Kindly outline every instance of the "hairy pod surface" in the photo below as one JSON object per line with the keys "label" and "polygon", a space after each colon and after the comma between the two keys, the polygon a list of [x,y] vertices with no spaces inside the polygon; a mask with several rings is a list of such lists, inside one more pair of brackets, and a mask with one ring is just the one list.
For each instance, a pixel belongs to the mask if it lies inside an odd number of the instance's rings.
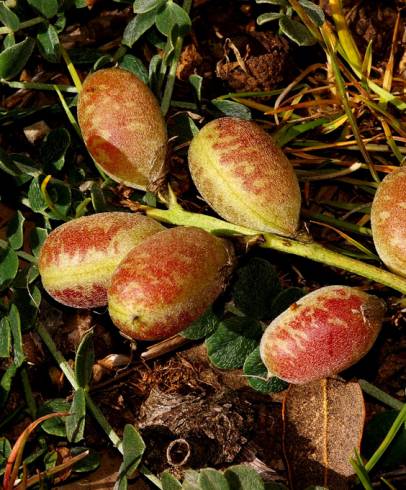
{"label": "hairy pod surface", "polygon": [[145,189],[148,185],[158,178],[164,166],[167,141],[166,125],[157,100],[149,88],[133,74],[126,70],[118,68],[100,69],[88,76],[85,81],[78,99],[78,120],[86,146],[92,156],[106,174],[116,181],[135,188]]}
{"label": "hairy pod surface", "polygon": [[406,168],[402,167],[385,177],[377,189],[373,202],[371,210],[371,224],[374,243],[379,256],[384,263],[389,269],[398,274],[406,277]]}
{"label": "hairy pod surface", "polygon": [[351,287],[343,286],[328,286],[309,293],[272,321],[265,331],[261,340],[260,349],[261,357],[269,372],[288,382],[302,384],[324,378],[338,373],[354,364],[366,354],[372,346],[380,330],[385,309],[383,301],[378,298]]}
{"label": "hairy pod surface", "polygon": [[231,117],[223,117],[207,123],[193,139],[189,151],[189,166],[194,183],[203,197],[220,216],[232,223],[262,231],[291,236],[297,230],[301,203],[301,197],[298,181],[292,166],[282,151],[276,146],[271,137],[259,126],[253,122]]}
{"label": "hairy pod surface", "polygon": [[124,333],[131,338],[149,340],[161,339],[176,334],[202,315],[224,289],[232,269],[234,255],[229,243],[200,229],[192,227],[176,227],[157,234],[147,239],[134,248],[121,263],[114,273],[108,295],[108,307],[113,323]]}
{"label": "hairy pod surface", "polygon": [[52,231],[45,241],[40,253],[39,268],[43,285],[49,294],[59,302],[68,306],[79,308],[90,308],[107,305],[107,288],[114,270],[129,251],[139,243],[151,235],[164,230],[162,225],[150,218],[141,215],[122,212],[107,212],[79,218],[68,222],[58,227]]}

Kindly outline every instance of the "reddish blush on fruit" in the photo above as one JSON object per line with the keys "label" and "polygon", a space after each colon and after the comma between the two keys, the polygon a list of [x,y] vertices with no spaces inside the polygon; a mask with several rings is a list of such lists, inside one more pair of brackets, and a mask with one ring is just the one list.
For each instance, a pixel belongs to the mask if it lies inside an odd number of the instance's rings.
{"label": "reddish blush on fruit", "polygon": [[402,276],[406,277],[406,167],[401,167],[385,177],[378,187],[373,202],[371,210],[371,222],[372,234],[375,246],[379,256],[386,266],[392,271]]}
{"label": "reddish blush on fruit", "polygon": [[265,232],[273,232],[288,236],[294,235],[298,227],[301,199],[298,180],[291,164],[280,148],[274,143],[271,136],[256,123],[232,117],[224,117],[212,121],[205,125],[193,139],[189,149],[189,167],[194,182],[201,195],[220,216],[232,223]]}
{"label": "reddish blush on fruit", "polygon": [[68,222],[58,227],[51,232],[45,241],[40,253],[39,264],[39,270],[44,288],[56,300],[65,305],[77,308],[91,308],[107,305],[107,288],[114,270],[129,251],[149,236],[165,229],[162,225],[152,219],[142,215],[123,212],[106,212],[83,217]]}
{"label": "reddish blush on fruit", "polygon": [[234,258],[231,244],[201,229],[193,227],[176,227],[157,234],[145,240],[132,250],[121,263],[114,273],[108,295],[108,308],[113,323],[126,335],[134,339],[155,340],[169,337],[181,331],[204,313],[225,288],[233,266]]}
{"label": "reddish blush on fruit", "polygon": [[144,189],[162,176],[165,164],[167,140],[166,126],[157,100],[151,90],[131,72],[118,68],[108,68],[96,71],[87,77],[78,98],[78,120],[86,146],[97,164],[114,180],[132,187]]}
{"label": "reddish blush on fruit", "polygon": [[334,375],[355,364],[369,351],[376,339],[381,327],[385,308],[384,302],[378,298],[351,287],[343,286],[327,286],[314,291],[305,296],[272,321],[265,331],[261,340],[260,349],[261,357],[269,373],[291,383],[302,384]]}

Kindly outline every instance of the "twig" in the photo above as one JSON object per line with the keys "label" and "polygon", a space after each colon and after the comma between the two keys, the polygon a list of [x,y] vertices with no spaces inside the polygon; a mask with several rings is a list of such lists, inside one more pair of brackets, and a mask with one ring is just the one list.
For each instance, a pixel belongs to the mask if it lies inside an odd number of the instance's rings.
{"label": "twig", "polygon": [[149,360],[154,359],[174,350],[181,346],[190,341],[190,340],[180,335],[175,335],[151,346],[147,348],[147,350],[140,355],[145,360]]}

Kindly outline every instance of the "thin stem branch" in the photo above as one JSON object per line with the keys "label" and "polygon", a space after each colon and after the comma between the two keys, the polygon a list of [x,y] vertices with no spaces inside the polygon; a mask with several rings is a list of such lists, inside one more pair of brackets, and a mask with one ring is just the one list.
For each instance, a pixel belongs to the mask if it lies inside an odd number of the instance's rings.
{"label": "thin stem branch", "polygon": [[299,256],[334,267],[342,269],[382,284],[406,295],[406,279],[390,272],[330,250],[312,241],[302,242],[295,239],[258,231],[232,224],[216,218],[183,210],[175,201],[172,195],[168,211],[144,206],[144,210],[147,215],[160,221],[176,225],[189,226],[196,226],[210,232],[225,236],[234,235],[259,236],[259,245],[263,248],[269,248],[282,252]]}
{"label": "thin stem branch", "polygon": [[370,383],[363,379],[359,379],[358,381],[363,391],[386,405],[396,410],[400,410],[404,407],[404,403],[391,396],[374,385]]}
{"label": "thin stem branch", "polygon": [[23,366],[20,371],[21,380],[22,382],[25,399],[27,404],[28,410],[33,421],[36,419],[36,415],[37,409],[35,400],[33,394],[28,375],[26,366]]}
{"label": "thin stem branch", "polygon": [[178,36],[176,42],[174,55],[171,63],[169,72],[161,104],[161,110],[164,116],[168,112],[173,91],[176,77],[176,71],[180,56],[182,48],[183,42],[183,38],[180,36]]}
{"label": "thin stem branch", "polygon": [[76,69],[71,60],[68,53],[61,43],[60,46],[60,50],[69,72],[76,88],[79,93],[82,89],[82,84]]}
{"label": "thin stem branch", "polygon": [[[37,331],[61,369],[69,382],[76,391],[79,387],[79,386],[75,378],[74,372],[62,354],[57,348],[52,338],[46,329],[41,323],[37,327]],[[88,408],[98,423],[115,447],[123,454],[122,441],[118,435],[111,426],[99,408],[94,402],[88,392],[85,392],[86,402]],[[159,488],[162,488],[160,481],[148,468],[143,465],[139,467],[140,474],[141,473]]]}
{"label": "thin stem branch", "polygon": [[31,27],[40,23],[44,22],[46,20],[42,17],[36,17],[29,20],[20,23],[19,28],[15,31],[14,31],[8,27],[1,27],[0,30],[0,35],[8,34],[14,32],[16,32],[23,29]]}
{"label": "thin stem branch", "polygon": [[[183,43],[183,35],[179,35],[176,40],[173,58],[171,63],[167,80],[164,92],[161,103],[161,110],[164,116],[168,112],[174,87],[176,76],[176,71],[177,67],[180,57],[182,49]],[[192,0],[184,0],[182,7],[185,12],[189,14],[192,4]]]}
{"label": "thin stem branch", "polygon": [[380,445],[365,465],[366,471],[371,471],[376,464],[389,446],[392,441],[395,437],[397,433],[401,428],[406,420],[406,404],[404,404],[402,408],[391,427],[389,431]]}
{"label": "thin stem branch", "polygon": [[59,84],[57,85],[49,83],[31,82],[8,81],[1,78],[0,83],[8,86],[12,88],[27,90],[39,90],[54,91],[56,85],[61,92],[75,93],[74,94],[78,93],[76,87],[64,84]]}

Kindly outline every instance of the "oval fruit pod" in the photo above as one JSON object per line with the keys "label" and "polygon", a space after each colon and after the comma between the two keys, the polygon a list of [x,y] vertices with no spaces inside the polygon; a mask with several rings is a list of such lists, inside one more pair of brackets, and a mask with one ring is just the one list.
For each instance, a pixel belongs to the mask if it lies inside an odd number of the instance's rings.
{"label": "oval fruit pod", "polygon": [[261,231],[278,233],[289,236],[297,231],[301,202],[301,198],[298,180],[291,164],[284,154],[275,144],[269,134],[253,122],[231,117],[224,117],[212,121],[205,125],[193,139],[189,149],[189,166],[194,183],[203,197],[220,216],[232,223]]}
{"label": "oval fruit pod", "polygon": [[121,263],[115,272],[108,293],[108,308],[113,323],[126,335],[134,339],[153,340],[165,338],[178,333],[201,316],[225,288],[234,262],[234,255],[230,244],[224,240],[216,237],[203,230],[192,227],[177,227],[159,233],[147,239],[134,248]]}
{"label": "oval fruit pod", "polygon": [[157,100],[149,88],[133,74],[126,70],[118,68],[100,69],[87,77],[78,98],[78,120],[86,146],[97,164],[114,180],[134,188],[145,189],[148,185],[158,179],[164,168],[167,140],[166,126]]}
{"label": "oval fruit pod", "polygon": [[344,286],[327,286],[307,294],[271,322],[265,331],[261,340],[260,349],[261,358],[270,373],[290,383],[302,384],[334,375],[353,365],[370,350],[380,330],[385,309],[384,302],[375,296],[369,295],[355,288]]}
{"label": "oval fruit pod", "polygon": [[113,272],[120,262],[132,248],[149,236],[165,229],[162,225],[152,219],[142,215],[123,212],[107,212],[79,218],[68,222],[54,229],[46,239],[41,250],[39,260],[39,270],[44,288],[57,301],[68,306],[79,308],[90,308],[107,305],[107,288],[110,282]]}
{"label": "oval fruit pod", "polygon": [[371,222],[372,234],[375,246],[379,256],[384,263],[389,269],[398,274],[406,277],[406,168],[402,167],[394,172],[386,176],[380,184],[376,192],[371,209]]}

